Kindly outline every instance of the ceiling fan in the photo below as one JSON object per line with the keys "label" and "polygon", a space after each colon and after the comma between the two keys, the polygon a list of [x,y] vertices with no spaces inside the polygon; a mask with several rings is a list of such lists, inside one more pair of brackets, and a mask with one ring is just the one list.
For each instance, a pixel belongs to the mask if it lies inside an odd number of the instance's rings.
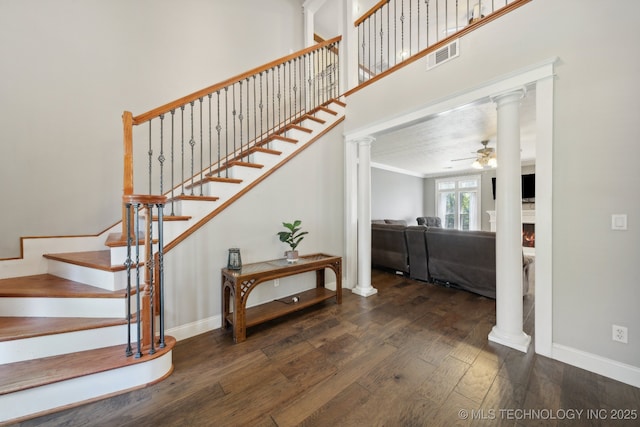
{"label": "ceiling fan", "polygon": [[485,140],[481,141],[483,148],[477,150],[475,157],[471,157],[451,160],[456,161],[468,160],[475,159],[471,165],[472,168],[478,169],[482,169],[487,167],[494,168],[498,165],[497,164],[495,149],[491,147],[488,147],[489,140]]}

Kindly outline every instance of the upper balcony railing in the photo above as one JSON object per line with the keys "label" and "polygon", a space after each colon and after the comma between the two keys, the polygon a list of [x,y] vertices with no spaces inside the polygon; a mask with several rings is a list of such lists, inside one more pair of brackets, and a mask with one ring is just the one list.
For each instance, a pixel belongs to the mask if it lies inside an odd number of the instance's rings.
{"label": "upper balcony railing", "polygon": [[376,78],[391,70],[427,53],[431,48],[457,37],[532,0],[382,0],[355,22],[358,33],[358,50],[359,80],[361,84]]}

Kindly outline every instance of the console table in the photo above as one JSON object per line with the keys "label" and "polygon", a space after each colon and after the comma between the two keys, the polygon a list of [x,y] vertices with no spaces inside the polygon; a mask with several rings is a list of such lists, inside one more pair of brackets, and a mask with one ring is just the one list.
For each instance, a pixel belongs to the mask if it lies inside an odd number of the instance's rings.
{"label": "console table", "polygon": [[[222,269],[222,328],[233,327],[233,340],[238,343],[246,340],[246,329],[250,327],[302,309],[335,297],[337,305],[342,303],[342,261],[341,257],[322,254],[301,256],[297,262],[289,263],[285,258],[249,264],[244,264],[240,270]],[[316,271],[316,287],[312,289],[246,309],[246,305],[248,297],[252,290],[261,284],[272,280],[312,271]],[[329,267],[336,275],[336,292],[325,288],[325,271]]]}

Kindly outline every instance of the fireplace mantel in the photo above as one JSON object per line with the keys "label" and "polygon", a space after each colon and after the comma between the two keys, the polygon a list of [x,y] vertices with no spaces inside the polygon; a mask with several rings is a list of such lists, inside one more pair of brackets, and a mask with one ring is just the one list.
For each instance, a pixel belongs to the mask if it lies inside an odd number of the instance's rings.
{"label": "fireplace mantel", "polygon": [[[522,224],[535,224],[535,210],[528,210],[522,209]],[[491,231],[496,232],[496,210],[492,210],[487,212],[489,215],[490,227]],[[525,255],[535,256],[535,248],[523,247],[523,251]]]}

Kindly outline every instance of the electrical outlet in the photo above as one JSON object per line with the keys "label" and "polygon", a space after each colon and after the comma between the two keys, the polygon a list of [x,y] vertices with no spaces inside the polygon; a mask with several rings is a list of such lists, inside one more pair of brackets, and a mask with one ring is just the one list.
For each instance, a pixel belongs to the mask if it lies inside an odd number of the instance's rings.
{"label": "electrical outlet", "polygon": [[619,342],[624,343],[628,343],[628,332],[627,327],[625,327],[617,325],[613,325],[612,328],[612,339]]}
{"label": "electrical outlet", "polygon": [[274,287],[278,287],[279,285],[279,279],[274,279]]}

